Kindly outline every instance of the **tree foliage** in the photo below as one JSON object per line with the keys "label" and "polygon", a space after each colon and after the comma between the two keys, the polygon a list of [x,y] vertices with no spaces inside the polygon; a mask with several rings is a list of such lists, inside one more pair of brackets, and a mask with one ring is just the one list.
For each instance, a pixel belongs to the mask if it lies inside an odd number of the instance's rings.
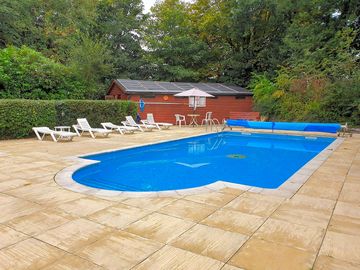
{"label": "tree foliage", "polygon": [[68,98],[81,99],[86,96],[85,90],[85,86],[70,69],[70,68],[45,57],[40,53],[26,47],[19,48],[13,47],[9,47],[0,51],[0,98],[15,98],[38,99],[63,99]]}

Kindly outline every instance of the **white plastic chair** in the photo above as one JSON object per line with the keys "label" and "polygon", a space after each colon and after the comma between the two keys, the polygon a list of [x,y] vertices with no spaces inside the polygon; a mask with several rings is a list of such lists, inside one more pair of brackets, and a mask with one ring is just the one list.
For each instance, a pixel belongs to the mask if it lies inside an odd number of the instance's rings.
{"label": "white plastic chair", "polygon": [[179,125],[180,128],[181,126],[182,121],[186,126],[186,119],[184,115],[176,114],[175,115],[176,121],[176,125]]}

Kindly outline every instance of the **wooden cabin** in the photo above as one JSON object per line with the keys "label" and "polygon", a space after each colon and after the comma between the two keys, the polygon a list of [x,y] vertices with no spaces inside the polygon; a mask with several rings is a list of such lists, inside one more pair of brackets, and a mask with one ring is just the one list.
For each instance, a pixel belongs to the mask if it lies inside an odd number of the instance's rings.
{"label": "wooden cabin", "polygon": [[198,119],[199,123],[205,117],[205,113],[210,111],[213,112],[213,117],[221,121],[230,117],[230,113],[239,112],[252,112],[253,101],[252,100],[252,93],[248,90],[238,86],[227,85],[218,83],[197,83],[175,82],[166,82],[122,79],[117,79],[112,81],[105,99],[112,99],[129,100],[139,103],[141,99],[145,104],[143,112],[138,106],[138,112],[142,120],[146,118],[146,113],[153,113],[154,117],[157,122],[164,122],[175,123],[175,118],[174,114],[181,114],[186,116],[190,114],[194,113],[193,101],[186,97],[174,97],[175,94],[188,90],[192,88],[197,88],[214,96],[214,98],[202,98],[196,108],[195,113],[201,115]]}

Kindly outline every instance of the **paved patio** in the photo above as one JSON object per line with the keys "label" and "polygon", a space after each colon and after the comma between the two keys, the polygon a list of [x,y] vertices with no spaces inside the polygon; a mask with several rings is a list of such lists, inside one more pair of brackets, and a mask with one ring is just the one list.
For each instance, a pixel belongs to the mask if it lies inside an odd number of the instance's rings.
{"label": "paved patio", "polygon": [[237,270],[274,269],[278,270],[315,269],[360,269],[360,134],[345,140],[290,199],[229,188],[195,195],[146,198],[129,198],[122,196],[115,198],[97,197],[69,191],[54,183],[54,174],[74,163],[71,156],[176,138],[203,133],[203,129],[184,128],[171,130],[129,135],[114,135],[106,139],[75,138],[74,142],[55,143],[48,141],[40,142],[32,139],[0,141],[0,269],[203,269]]}

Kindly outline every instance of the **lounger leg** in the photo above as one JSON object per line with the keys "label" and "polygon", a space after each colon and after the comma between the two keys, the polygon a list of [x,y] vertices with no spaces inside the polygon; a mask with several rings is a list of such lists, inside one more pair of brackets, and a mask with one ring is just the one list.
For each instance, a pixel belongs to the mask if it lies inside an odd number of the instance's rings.
{"label": "lounger leg", "polygon": [[78,136],[82,136],[81,135],[76,127],[76,126],[73,125],[73,127],[75,131]]}
{"label": "lounger leg", "polygon": [[95,139],[96,137],[92,131],[90,129],[89,134],[90,132],[91,137]]}
{"label": "lounger leg", "polygon": [[57,140],[54,134],[52,133],[50,133],[51,136],[54,142],[57,142]]}
{"label": "lounger leg", "polygon": [[35,131],[34,129],[35,134],[39,140],[42,140],[42,138],[36,129]]}
{"label": "lounger leg", "polygon": [[124,134],[121,129],[122,128],[118,128],[116,129],[120,132],[119,133],[123,135]]}
{"label": "lounger leg", "polygon": [[145,131],[141,128],[142,127],[138,125],[139,130],[142,132],[143,132]]}

